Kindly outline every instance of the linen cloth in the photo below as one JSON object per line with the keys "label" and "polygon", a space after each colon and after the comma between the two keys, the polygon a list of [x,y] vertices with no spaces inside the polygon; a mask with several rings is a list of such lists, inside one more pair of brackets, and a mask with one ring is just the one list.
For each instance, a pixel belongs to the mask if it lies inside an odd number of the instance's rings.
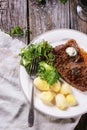
{"label": "linen cloth", "polygon": [[56,119],[45,115],[35,110],[35,119],[34,126],[31,128],[28,127],[28,121],[27,123],[28,117],[29,107],[29,103],[24,94],[22,88],[20,84],[19,75],[19,63],[20,59],[18,55],[20,51],[20,48],[24,47],[25,45],[24,43],[16,39],[12,39],[8,34],[6,34],[0,30],[0,130],[51,130],[65,130],[63,129],[70,130],[74,130],[74,129],[78,122],[81,116],[79,116],[73,119]]}

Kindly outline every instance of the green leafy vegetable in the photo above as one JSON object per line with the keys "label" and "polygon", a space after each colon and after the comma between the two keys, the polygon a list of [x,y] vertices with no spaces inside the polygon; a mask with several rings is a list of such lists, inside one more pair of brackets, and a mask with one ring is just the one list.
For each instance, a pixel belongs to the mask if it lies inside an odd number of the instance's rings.
{"label": "green leafy vegetable", "polygon": [[21,30],[23,29],[19,26],[14,26],[11,30],[10,32],[2,30],[4,31],[2,32],[4,32],[12,36],[23,36],[23,34],[26,38],[28,34],[29,33],[33,33],[29,30],[28,29],[24,30]]}
{"label": "green leafy vegetable", "polygon": [[54,58],[54,56],[51,51],[52,50],[52,46],[50,44],[49,45],[47,41],[41,41],[40,43],[36,44],[30,44],[29,46],[22,48],[20,54],[19,54],[21,57],[20,64],[24,66],[29,74],[29,69],[31,64],[32,64],[33,59],[36,58],[39,60],[37,61],[42,61],[42,60],[46,61],[46,62],[51,64],[53,62]]}
{"label": "green leafy vegetable", "polygon": [[43,61],[39,63],[38,74],[37,75],[41,77],[43,79],[47,81],[47,83],[51,85],[55,83],[56,81],[57,83],[57,79],[58,80],[60,76],[56,69],[53,65],[47,64],[47,63]]}
{"label": "green leafy vegetable", "polygon": [[47,81],[47,83],[51,85],[55,83],[59,78],[60,76],[55,67],[53,66],[54,56],[52,52],[52,47],[48,42],[43,40],[44,41],[39,42],[41,43],[35,44],[30,44],[29,46],[22,48],[20,54],[19,54],[21,57],[20,64],[24,66],[25,67],[27,72],[29,73],[30,69],[29,69],[32,64],[34,58],[37,58],[38,62],[38,65],[37,76],[39,76],[43,79]]}
{"label": "green leafy vegetable", "polygon": [[22,29],[20,28],[22,27],[16,26],[12,28],[10,34],[11,36],[16,35],[23,35],[24,33]]}
{"label": "green leafy vegetable", "polygon": [[68,1],[66,0],[60,0],[61,2],[62,3],[64,4]]}

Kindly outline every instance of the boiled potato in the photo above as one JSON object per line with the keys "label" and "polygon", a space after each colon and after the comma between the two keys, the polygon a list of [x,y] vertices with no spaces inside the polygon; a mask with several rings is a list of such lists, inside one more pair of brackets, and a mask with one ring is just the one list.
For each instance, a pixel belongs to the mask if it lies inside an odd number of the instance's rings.
{"label": "boiled potato", "polygon": [[44,80],[43,80],[39,77],[38,77],[34,79],[34,85],[41,91],[45,91],[49,90],[49,84],[46,84],[48,83]]}
{"label": "boiled potato", "polygon": [[61,84],[59,80],[58,82],[50,86],[51,90],[57,93],[58,92],[59,92],[62,85]]}
{"label": "boiled potato", "polygon": [[75,96],[71,94],[70,94],[66,96],[66,101],[67,99],[68,104],[72,106],[77,105],[77,102]]}
{"label": "boiled potato", "polygon": [[63,84],[62,85],[60,93],[66,95],[71,93],[71,89],[69,84],[65,83]]}
{"label": "boiled potato", "polygon": [[67,108],[67,102],[65,96],[62,94],[57,94],[56,97],[56,105],[59,109],[63,110]]}
{"label": "boiled potato", "polygon": [[51,104],[54,98],[54,94],[52,92],[48,91],[46,92],[42,92],[40,96],[40,100],[41,99],[43,103],[50,105],[53,105]]}

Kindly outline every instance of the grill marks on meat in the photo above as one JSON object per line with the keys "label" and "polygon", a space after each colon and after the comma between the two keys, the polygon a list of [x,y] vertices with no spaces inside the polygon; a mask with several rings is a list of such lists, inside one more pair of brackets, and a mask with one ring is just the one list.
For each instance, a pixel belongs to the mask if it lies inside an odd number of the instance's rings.
{"label": "grill marks on meat", "polygon": [[[78,45],[75,40],[72,39],[70,40],[65,44],[60,45],[55,47],[54,49],[53,47],[53,53],[55,56],[54,66],[56,67],[58,71],[61,75],[62,78],[74,87],[82,91],[87,91],[87,65],[86,65],[83,57],[80,53],[80,49]],[[74,47],[76,49],[77,53],[77,55],[72,57],[67,54],[65,50],[66,50],[67,47]]]}

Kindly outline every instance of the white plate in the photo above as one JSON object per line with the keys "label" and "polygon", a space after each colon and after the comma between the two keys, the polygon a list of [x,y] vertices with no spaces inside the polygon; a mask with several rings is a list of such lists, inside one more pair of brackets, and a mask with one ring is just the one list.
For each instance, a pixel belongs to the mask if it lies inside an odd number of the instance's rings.
{"label": "white plate", "polygon": [[[64,111],[60,110],[54,106],[48,106],[43,104],[40,99],[36,96],[36,91],[35,93],[34,100],[34,104],[35,108],[43,113],[46,113],[44,114],[59,118],[69,118],[77,116],[82,114],[86,112],[87,112],[87,94],[85,94],[81,92],[74,88],[72,88],[74,94],[77,100],[79,105],[78,105],[74,107],[70,107],[66,110]],[[53,46],[61,44],[61,43],[65,43],[67,39],[71,39],[72,38],[76,40],[80,47],[84,48],[87,52],[87,35],[82,33],[78,31],[66,29],[61,29],[57,30],[53,30],[41,35],[34,40],[32,41],[35,43],[42,41],[43,39],[49,41]],[[20,66],[20,79],[23,90],[26,96],[30,103],[31,96],[32,84],[31,80],[30,80],[28,75],[25,70],[24,67]]]}

